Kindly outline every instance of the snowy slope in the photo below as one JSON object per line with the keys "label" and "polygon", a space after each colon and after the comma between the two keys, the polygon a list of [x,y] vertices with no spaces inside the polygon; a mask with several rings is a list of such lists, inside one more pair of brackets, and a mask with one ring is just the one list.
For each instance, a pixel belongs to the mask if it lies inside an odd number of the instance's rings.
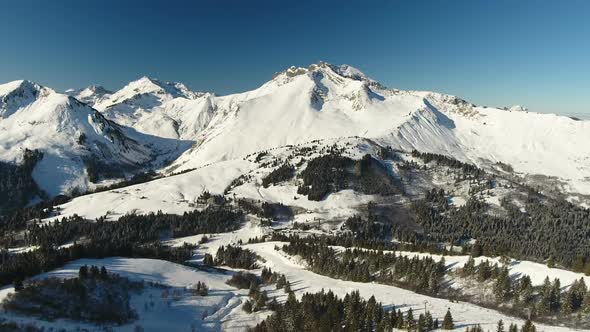
{"label": "snowy slope", "polygon": [[176,161],[174,169],[186,169],[221,160],[235,159],[250,153],[288,144],[297,144],[315,139],[337,138],[357,135],[373,139],[381,143],[408,150],[417,149],[423,151],[445,154],[483,166],[499,162],[512,165],[515,171],[525,174],[542,174],[562,182],[562,190],[574,193],[590,194],[590,145],[569,143],[590,141],[590,122],[574,120],[568,117],[528,112],[521,108],[509,110],[479,107],[453,96],[430,92],[387,89],[350,66],[337,66],[321,63],[307,68],[290,68],[255,90],[239,94],[208,98],[216,112],[205,127],[195,138],[198,144]]}
{"label": "snowy slope", "polygon": [[96,163],[123,169],[145,166],[159,154],[169,153],[177,149],[179,142],[150,137],[136,132],[133,129],[122,127],[104,118],[101,113],[72,97],[58,93],[28,81],[16,81],[0,86],[0,160],[11,162],[20,162],[24,148],[40,150],[45,155],[34,169],[34,178],[43,190],[52,196],[74,188],[84,189],[89,186],[85,160],[91,160]]}
{"label": "snowy slope", "polygon": [[[275,244],[280,247],[283,243],[271,242],[257,244],[247,245],[246,247],[253,250],[265,260],[264,264],[273,270],[285,274],[287,278],[292,284],[296,285],[295,289],[300,290],[295,293],[299,296],[306,292],[314,293],[322,290],[332,290],[337,296],[343,296],[351,291],[358,290],[361,296],[367,299],[373,296],[385,306],[392,306],[400,309],[404,312],[411,307],[415,315],[424,312],[425,304],[432,315],[441,321],[448,308],[450,308],[457,328],[479,324],[485,330],[494,330],[498,321],[502,319],[505,324],[516,323],[522,326],[523,320],[505,315],[493,310],[484,308],[466,302],[452,302],[448,300],[423,295],[407,290],[391,286],[373,283],[363,283],[334,279],[313,273],[297,262],[281,252],[274,250]],[[535,323],[539,331],[567,331],[572,330],[564,327],[550,326]]]}
{"label": "snowy slope", "polygon": [[101,86],[96,85],[92,85],[81,90],[70,89],[65,91],[65,94],[69,95],[77,99],[82,102],[87,104],[93,107],[97,104],[110,96],[113,93]]}
{"label": "snowy slope", "polygon": [[[209,295],[204,297],[184,294],[178,299],[162,298],[162,289],[148,287],[140,294],[132,295],[131,304],[138,314],[137,320],[129,324],[110,326],[108,330],[131,332],[136,330],[135,326],[141,326],[145,332],[172,331],[246,331],[248,326],[253,326],[266,317],[269,312],[261,312],[248,315],[241,310],[241,304],[248,299],[246,290],[238,290],[224,283],[232,276],[228,274],[201,271],[170,262],[150,259],[114,258],[101,259],[83,259],[72,262],[63,267],[34,277],[38,279],[51,277],[66,278],[77,277],[80,266],[85,265],[105,266],[109,272],[118,274],[133,280],[159,283],[177,289],[191,288],[199,281],[206,283],[209,288]],[[81,321],[74,321],[62,319],[50,321],[39,320],[34,317],[2,312],[0,318],[5,318],[20,324],[33,323],[48,329],[53,328],[57,330],[66,329],[70,331],[78,330],[82,327],[85,331],[104,331],[105,327]],[[9,293],[14,292],[13,287],[0,288],[0,301]],[[149,302],[154,302],[154,306],[145,306]]]}
{"label": "snowy slope", "polygon": [[[156,144],[162,138],[176,153],[195,143],[167,170],[176,171],[203,166],[217,161],[239,159],[248,154],[275,147],[306,142],[316,139],[337,139],[354,136],[369,138],[383,144],[407,150],[413,149],[444,154],[485,167],[500,162],[511,165],[520,176],[543,175],[544,179],[535,178],[535,182],[544,181],[570,194],[590,194],[590,145],[570,143],[590,141],[590,122],[576,120],[562,116],[529,112],[524,107],[514,107],[507,110],[475,106],[457,97],[431,92],[388,89],[351,66],[334,66],[323,62],[304,68],[292,67],[280,73],[256,90],[225,96],[193,92],[181,83],[170,83],[144,77],[111,94],[97,87],[71,92],[77,98],[94,106],[105,118],[136,130],[125,132],[140,144]],[[20,109],[59,94],[30,82],[11,82],[0,87],[0,114],[5,120]],[[124,160],[139,160],[126,155]],[[172,153],[167,156],[168,161],[175,157]],[[21,122],[27,122],[23,115]]]}
{"label": "snowy slope", "polygon": [[95,104],[96,108],[101,111],[108,118],[123,125],[131,126],[140,132],[166,138],[183,139],[193,139],[200,131],[206,127],[214,112],[214,108],[211,102],[212,95],[205,93],[196,93],[189,90],[185,85],[178,83],[163,82],[147,77],[143,77],[138,80],[131,82],[120,90]]}

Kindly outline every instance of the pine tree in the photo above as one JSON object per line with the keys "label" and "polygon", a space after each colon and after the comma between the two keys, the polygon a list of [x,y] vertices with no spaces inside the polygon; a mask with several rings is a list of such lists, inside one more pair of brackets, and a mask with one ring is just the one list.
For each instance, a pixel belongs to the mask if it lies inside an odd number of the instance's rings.
{"label": "pine tree", "polygon": [[516,324],[512,323],[511,323],[509,327],[509,330],[507,331],[512,332],[518,332],[518,328]]}
{"label": "pine tree", "polygon": [[584,257],[578,256],[574,259],[574,261],[571,268],[575,272],[582,272],[584,269],[585,262],[584,261]]}
{"label": "pine tree", "polygon": [[80,279],[84,279],[84,278],[88,277],[88,266],[86,265],[84,265],[79,268],[79,277]]}
{"label": "pine tree", "polygon": [[429,331],[433,330],[434,328],[434,323],[433,318],[430,312],[431,311],[427,311],[425,315],[426,326],[426,330]]}
{"label": "pine tree", "polygon": [[413,312],[412,308],[409,308],[406,315],[406,327],[409,329],[413,329],[415,325],[415,321],[414,319]]}
{"label": "pine tree", "polygon": [[548,260],[547,261],[547,266],[550,268],[554,268],[555,266],[555,260],[553,256],[550,256]]}
{"label": "pine tree", "polygon": [[552,287],[551,282],[550,282],[548,277],[546,277],[544,281],[544,283],[541,290],[541,298],[538,304],[537,305],[537,310],[540,315],[546,315],[550,313],[551,312],[552,296]]}
{"label": "pine tree", "polygon": [[560,280],[556,278],[555,278],[553,282],[550,294],[550,307],[552,312],[557,312],[560,310],[561,304],[561,293]]}
{"label": "pine tree", "polygon": [[435,271],[434,271],[432,272],[431,273],[428,282],[428,286],[429,292],[433,294],[437,294],[440,288],[439,283],[438,277]]}
{"label": "pine tree", "polygon": [[16,278],[13,283],[15,292],[16,292],[20,291],[24,289],[23,281],[22,278]]}
{"label": "pine tree", "polygon": [[448,309],[447,312],[444,317],[442,324],[442,329],[448,330],[452,330],[454,328],[454,324],[452,315],[451,314],[450,309]]}
{"label": "pine tree", "polygon": [[511,282],[508,270],[505,266],[498,275],[496,280],[494,284],[494,290],[493,290],[496,301],[499,303],[503,302],[509,298],[511,289]]}
{"label": "pine tree", "polygon": [[463,277],[467,277],[471,275],[475,272],[475,259],[474,261],[473,257],[469,257],[468,261],[466,262],[461,271],[461,273]]}
{"label": "pine tree", "polygon": [[564,298],[563,297],[562,308],[562,312],[567,315],[571,314],[574,310],[574,307],[576,299],[575,290],[573,285],[567,292]]}
{"label": "pine tree", "polygon": [[424,314],[420,314],[417,322],[417,326],[416,327],[418,332],[423,332],[427,331],[426,326],[426,322]]}
{"label": "pine tree", "polygon": [[518,291],[518,296],[514,296],[517,298],[517,302],[518,302],[525,305],[529,303],[532,300],[533,290],[531,278],[527,275],[525,275],[519,280]]}
{"label": "pine tree", "polygon": [[532,322],[531,322],[528,318],[523,326],[522,325],[521,332],[536,332],[536,328]]}
{"label": "pine tree", "polygon": [[250,300],[246,300],[242,308],[247,314],[248,312],[248,314],[252,312],[252,304]]}
{"label": "pine tree", "polygon": [[213,256],[210,254],[206,253],[204,256],[203,263],[204,265],[211,266],[215,265],[214,263]]}
{"label": "pine tree", "polygon": [[574,310],[581,308],[584,299],[588,291],[587,287],[585,283],[584,278],[580,278],[576,285],[574,293],[575,293],[574,306]]}
{"label": "pine tree", "polygon": [[497,326],[497,332],[505,332],[504,328],[504,324],[502,320],[499,320]]}

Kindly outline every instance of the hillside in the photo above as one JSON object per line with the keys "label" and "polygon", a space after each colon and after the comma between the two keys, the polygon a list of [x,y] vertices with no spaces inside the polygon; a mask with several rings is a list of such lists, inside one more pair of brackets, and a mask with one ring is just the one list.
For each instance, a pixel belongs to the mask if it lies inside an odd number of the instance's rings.
{"label": "hillside", "polygon": [[62,94],[28,81],[16,81],[0,86],[0,142],[0,160],[11,163],[21,163],[25,149],[37,150],[43,154],[43,158],[33,168],[33,177],[35,181],[44,192],[51,196],[77,189],[82,191],[92,187],[91,183],[105,178],[125,176],[126,173],[145,168],[150,163],[168,154],[168,158],[175,155],[183,143],[142,134],[131,128],[121,126],[107,119],[98,111],[72,97]]}
{"label": "hillside", "polygon": [[[590,250],[586,241],[590,231],[588,146],[566,142],[589,140],[588,122],[555,115],[531,113],[522,107],[499,109],[476,106],[457,97],[431,92],[388,89],[351,66],[322,63],[303,68],[290,67],[255,90],[224,96],[190,91],[185,85],[144,77],[113,93],[94,86],[61,94],[26,80],[0,85],[0,187],[18,195],[2,197],[12,212],[1,217],[1,303],[0,326],[33,324],[39,328],[132,331],[184,330],[271,331],[283,329],[315,331],[320,324],[326,331],[337,324],[361,331],[438,330],[451,313],[455,331],[467,327],[494,330],[501,319],[507,330],[533,331],[529,317],[540,331],[571,331],[590,327]],[[118,282],[88,281],[84,265],[100,265],[139,284],[136,292],[125,293]],[[77,285],[79,292],[93,295],[90,311],[40,309],[38,303],[56,303],[55,292],[74,309],[82,299],[66,290]],[[101,303],[125,304],[124,319],[116,326],[112,311],[100,311]],[[30,201],[39,201],[65,192],[69,195],[22,208]],[[97,190],[81,194],[73,188]],[[120,294],[117,302],[107,294]],[[89,314],[93,322],[79,318]]]}

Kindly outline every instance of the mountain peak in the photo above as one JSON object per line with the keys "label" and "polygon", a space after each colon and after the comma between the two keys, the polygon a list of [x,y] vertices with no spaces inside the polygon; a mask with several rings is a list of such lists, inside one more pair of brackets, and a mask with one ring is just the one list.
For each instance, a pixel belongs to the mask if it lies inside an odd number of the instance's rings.
{"label": "mountain peak", "polygon": [[32,93],[36,93],[44,90],[48,93],[54,91],[29,80],[16,80],[14,81],[3,84],[0,84],[0,97],[4,97],[9,95],[28,92]]}
{"label": "mountain peak", "polygon": [[320,60],[318,63],[314,63],[305,68],[305,67],[292,66],[285,70],[277,73],[273,76],[273,79],[277,80],[285,79],[289,80],[294,77],[302,75],[320,72],[337,75],[346,78],[358,81],[366,82],[372,85],[379,84],[379,83],[370,78],[357,68],[346,64],[338,65],[334,65]]}
{"label": "mountain peak", "polygon": [[55,92],[50,89],[28,80],[19,80],[0,85],[0,118],[6,118],[24,106],[34,102],[40,97],[44,97]]}
{"label": "mountain peak", "polygon": [[136,99],[143,95],[152,95],[159,99],[183,98],[190,99],[194,99],[200,95],[191,91],[183,84],[176,82],[166,82],[146,76],[142,77],[129,83],[120,90],[112,94],[108,101],[109,105],[120,103],[132,99]]}
{"label": "mountain peak", "polygon": [[82,102],[92,106],[101,101],[112,94],[112,92],[103,87],[99,85],[91,85],[87,87],[82,89],[69,89],[64,92],[67,95],[73,97]]}

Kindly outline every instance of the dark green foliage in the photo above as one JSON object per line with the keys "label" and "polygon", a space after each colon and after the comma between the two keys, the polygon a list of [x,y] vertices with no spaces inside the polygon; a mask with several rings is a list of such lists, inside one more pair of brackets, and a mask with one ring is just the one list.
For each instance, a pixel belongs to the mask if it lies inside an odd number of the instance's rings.
{"label": "dark green foliage", "polygon": [[252,285],[258,285],[262,282],[256,275],[249,273],[242,272],[238,272],[231,277],[226,283],[230,285],[235,287],[239,289],[248,289],[252,287]]}
{"label": "dark green foliage", "polygon": [[355,239],[366,240],[384,239],[387,236],[392,236],[392,225],[377,222],[376,219],[371,216],[365,220],[359,216],[355,216],[347,219],[345,222],[344,226],[354,234]]}
{"label": "dark green foliage", "polygon": [[365,154],[361,160],[355,161],[354,176],[355,174],[355,184],[353,187],[358,191],[368,194],[390,195],[393,194],[400,193],[399,184],[396,184],[390,175],[388,170],[384,167],[382,163],[375,159],[369,154]]}
{"label": "dark green foliage", "polygon": [[17,277],[14,281],[13,284],[15,292],[19,292],[19,291],[23,290],[24,286],[23,281],[22,279]]}
{"label": "dark green foliage", "polygon": [[422,293],[435,294],[439,291],[440,280],[445,272],[445,266],[444,259],[437,263],[429,257],[424,258],[400,256],[390,253],[385,253],[378,251],[355,249],[348,249],[339,254],[335,250],[323,243],[308,242],[304,240],[292,240],[288,245],[284,245],[282,249],[290,255],[299,255],[307,261],[312,271],[335,278],[363,282],[375,281],[385,284],[391,284],[415,290]]}
{"label": "dark green foliage", "polygon": [[97,243],[75,244],[71,247],[56,249],[52,247],[42,247],[37,250],[24,253],[14,254],[10,254],[5,251],[0,252],[0,258],[3,262],[0,266],[0,284],[3,285],[9,284],[18,278],[20,279],[36,275],[42,272],[51,270],[61,266],[70,261],[82,258],[101,258],[114,256],[159,259],[182,263],[189,259],[192,255],[192,251],[190,247],[171,248],[157,244],[134,245],[127,243],[120,243],[116,241]]}
{"label": "dark green foliage", "polygon": [[[157,258],[177,262],[184,262],[191,257],[190,247],[173,248],[165,247],[157,243],[163,234],[171,232],[177,236],[222,232],[236,229],[242,216],[241,212],[223,207],[215,207],[200,211],[188,212],[183,215],[164,214],[160,213],[144,215],[128,215],[120,218],[118,222],[110,222],[102,220],[90,222],[75,216],[44,226],[31,225],[26,238],[28,243],[41,245],[40,250],[18,254],[8,254],[8,252],[0,252],[4,263],[0,265],[0,283],[4,285],[18,278],[28,277],[60,266],[69,261],[80,258],[97,258],[113,256]],[[58,245],[77,240],[81,242],[69,248],[55,249]]]}
{"label": "dark green foliage", "polygon": [[448,310],[444,317],[441,328],[447,330],[452,330],[454,327],[454,323],[452,315],[450,311],[451,310]]}
{"label": "dark green foliage", "polygon": [[346,179],[346,168],[351,166],[355,163],[352,159],[335,154],[328,154],[316,158],[309,161],[306,168],[300,173],[303,180],[303,185],[298,188],[298,194],[307,195],[309,200],[321,201],[329,192],[336,192],[346,188],[347,184]]}
{"label": "dark green foliage", "polygon": [[521,329],[521,332],[536,332],[536,328],[533,323],[529,320],[527,319]]}
{"label": "dark green foliage", "polygon": [[253,269],[257,268],[256,262],[257,258],[256,254],[251,251],[247,249],[242,249],[241,247],[237,247],[230,245],[219,247],[214,261],[215,265],[224,265],[235,268],[249,269]]}
{"label": "dark green foliage", "polygon": [[318,201],[323,199],[327,194],[349,188],[368,194],[374,194],[389,195],[401,192],[399,184],[395,182],[386,169],[381,163],[367,154],[362,159],[357,161],[334,152],[329,154],[318,157],[309,161],[306,168],[300,173],[303,180],[303,185],[298,188],[298,194],[307,195],[308,199]]}
{"label": "dark green foliage", "polygon": [[208,294],[208,287],[204,282],[198,281],[194,288],[192,288],[192,293],[196,295],[203,296],[207,296]]}
{"label": "dark green foliage", "polygon": [[291,165],[287,163],[285,163],[270,173],[262,179],[262,185],[266,188],[272,184],[273,185],[281,182],[286,181],[292,178],[295,172],[295,168]]}
{"label": "dark green foliage", "polygon": [[78,278],[66,279],[51,278],[37,281],[30,281],[21,291],[9,295],[3,302],[3,307],[8,310],[28,315],[34,315],[51,320],[61,318],[65,318],[77,320],[87,320],[95,322],[123,324],[137,317],[135,313],[130,307],[130,292],[142,288],[142,283],[133,282],[115,275],[101,276],[98,272],[82,279]]}
{"label": "dark green foliage", "polygon": [[341,300],[330,291],[322,292],[314,294],[305,293],[299,302],[291,293],[285,303],[276,305],[276,311],[264,321],[251,330],[256,332],[271,331],[372,331],[376,330],[384,331],[393,326],[391,317],[397,317],[386,312],[380,303],[376,303],[374,296],[367,300],[362,299],[358,292],[349,293]]}
{"label": "dark green foliage", "polygon": [[[91,155],[83,158],[83,161],[86,168],[86,173],[90,182],[96,183],[100,180],[107,179],[125,178],[126,174],[133,172],[137,172],[141,169],[139,165],[135,165],[113,162],[112,161],[108,162],[95,155]],[[147,173],[140,173],[132,178],[110,186],[100,188],[94,192],[112,189],[119,188],[133,184],[145,182],[152,180],[155,175],[152,171]]]}
{"label": "dark green foliage", "polygon": [[204,256],[203,260],[203,264],[209,266],[214,266],[214,260],[211,254],[207,253]]}
{"label": "dark green foliage", "polygon": [[260,217],[267,218],[273,220],[288,220],[293,218],[293,212],[291,208],[280,203],[273,203],[263,202],[261,206],[262,210],[262,216]]}
{"label": "dark green foliage", "polygon": [[43,196],[43,194],[35,182],[32,176],[32,172],[37,162],[43,158],[43,154],[36,150],[31,150],[25,149],[22,163],[18,165],[0,161],[0,215],[6,214],[24,206],[33,198],[37,196]]}
{"label": "dark green foliage", "polygon": [[0,318],[0,331],[5,332],[44,332],[46,331],[44,327],[40,328],[31,323],[26,323],[26,324],[9,321],[4,318]]}
{"label": "dark green foliage", "polygon": [[243,310],[248,314],[252,312],[253,308],[252,304],[250,300],[246,300],[242,307]]}
{"label": "dark green foliage", "polygon": [[144,243],[159,240],[164,233],[172,233],[173,237],[180,237],[199,234],[225,232],[237,229],[242,218],[242,212],[223,207],[211,207],[201,211],[186,212],[182,215],[166,214],[160,212],[143,215],[130,214],[120,217],[117,222],[107,221],[100,219],[95,222],[88,221],[76,216],[57,221],[49,225],[34,225],[28,228],[29,232],[27,236],[28,244],[46,246],[59,245],[85,237],[95,242],[105,242],[117,241],[121,243]]}
{"label": "dark green foliage", "polygon": [[517,258],[543,262],[548,258],[565,266],[574,266],[580,271],[585,265],[586,257],[590,257],[590,248],[587,244],[587,234],[590,234],[590,210],[579,207],[565,201],[548,199],[543,201],[531,197],[524,208],[525,213],[505,199],[502,203],[508,214],[502,217],[489,214],[487,204],[473,197],[462,207],[442,208],[431,195],[430,201],[422,200],[411,205],[417,221],[424,229],[431,241],[462,242],[475,237],[477,242],[472,251],[473,256],[485,255],[490,256],[506,255]]}
{"label": "dark green foliage", "polygon": [[475,177],[479,177],[483,174],[482,170],[475,166],[470,164],[464,163],[456,159],[444,155],[429,153],[424,153],[413,150],[411,155],[416,158],[420,158],[427,164],[434,161],[439,165],[447,166],[447,167],[460,169],[465,174],[470,174]]}
{"label": "dark green foliage", "polygon": [[43,219],[49,217],[54,210],[54,206],[66,203],[71,199],[67,196],[60,195],[50,200],[44,201],[29,207],[19,209],[5,216],[0,216],[0,244],[9,247],[26,245],[25,243],[19,240],[15,233],[25,229],[27,225],[31,221]]}

